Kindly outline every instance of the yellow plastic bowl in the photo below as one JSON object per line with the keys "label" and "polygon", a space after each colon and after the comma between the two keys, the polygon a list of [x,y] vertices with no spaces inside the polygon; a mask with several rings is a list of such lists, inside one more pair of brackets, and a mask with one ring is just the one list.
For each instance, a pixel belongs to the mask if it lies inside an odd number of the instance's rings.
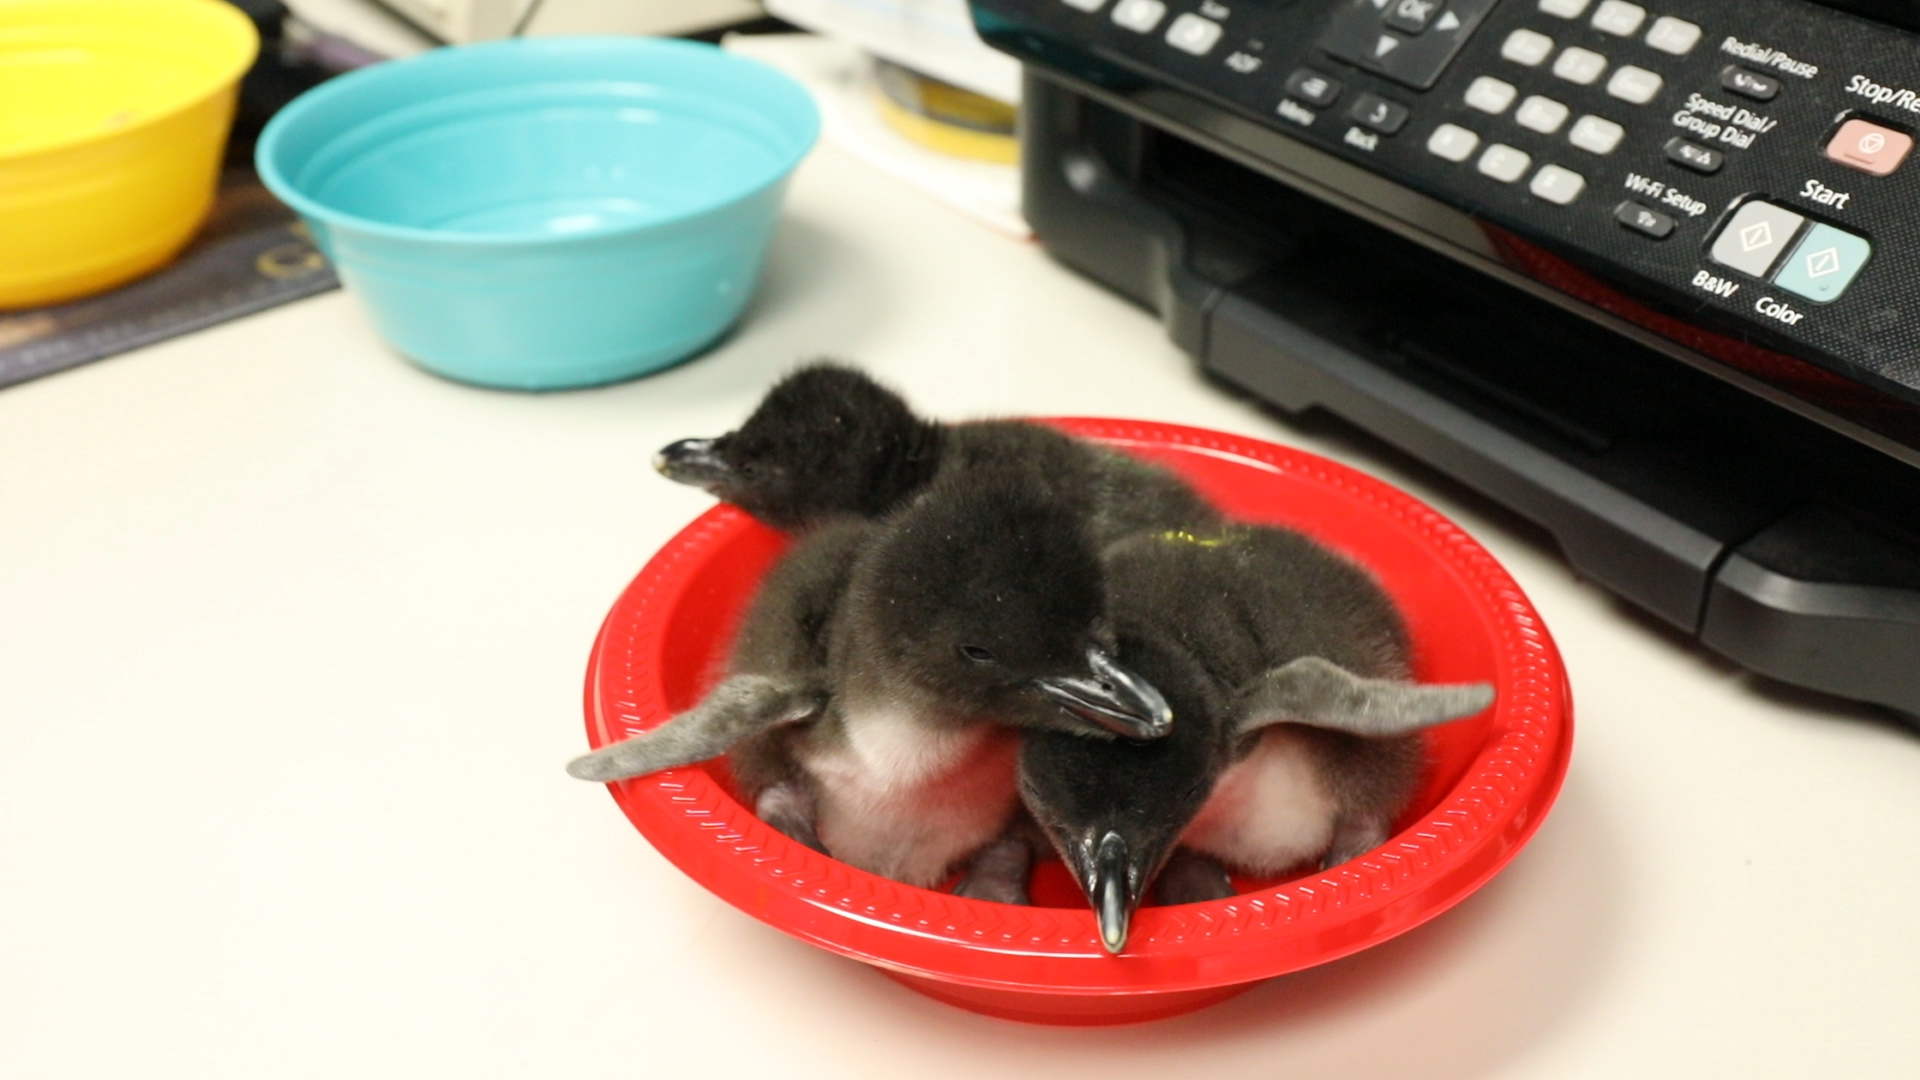
{"label": "yellow plastic bowl", "polygon": [[0,0],[0,309],[53,303],[109,288],[163,265],[185,245],[210,209],[240,79],[259,50],[257,33],[240,11],[218,0]]}

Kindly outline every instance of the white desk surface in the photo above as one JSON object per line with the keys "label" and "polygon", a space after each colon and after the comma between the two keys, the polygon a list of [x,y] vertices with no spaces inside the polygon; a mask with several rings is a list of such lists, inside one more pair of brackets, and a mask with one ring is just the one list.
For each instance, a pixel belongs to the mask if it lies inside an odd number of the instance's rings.
{"label": "white desk surface", "polygon": [[[800,171],[760,297],[740,333],[697,362],[623,386],[543,396],[473,390],[420,373],[379,343],[350,295],[333,293],[0,393],[0,1075],[12,1078],[580,1077],[1009,1078],[1899,1077],[1920,1075],[1920,738],[1864,711],[1761,685],[1576,578],[1532,529],[1436,475],[1326,424],[1296,428],[1202,380],[1148,314],[825,147]],[[779,372],[817,353],[856,359],[942,418],[1019,413],[1111,415],[1198,424],[1306,447],[1387,477],[1449,513],[1507,564],[1548,620],[1571,671],[1579,725],[1571,774],[1553,816],[1510,870],[1448,916],[1378,948],[1176,1020],[1119,1029],[1048,1029],[986,1019],[930,1001],[857,964],[792,940],[707,895],[653,852],[599,787],[568,779],[561,765],[585,745],[579,695],[588,648],[607,606],[653,550],[710,501],[651,472],[650,453],[671,439],[728,430]]]}

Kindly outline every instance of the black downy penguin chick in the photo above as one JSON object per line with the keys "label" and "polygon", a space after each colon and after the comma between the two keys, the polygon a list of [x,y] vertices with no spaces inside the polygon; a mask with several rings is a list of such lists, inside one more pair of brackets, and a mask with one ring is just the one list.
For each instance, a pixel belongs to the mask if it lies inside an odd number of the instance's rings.
{"label": "black downy penguin chick", "polygon": [[1019,809],[1015,783],[1016,729],[1061,731],[1081,736],[1155,738],[1165,735],[1173,718],[1158,691],[1114,661],[1103,568],[1086,528],[1084,510],[1021,470],[1006,470],[956,483],[937,482],[883,523],[843,520],[806,532],[751,609],[727,678],[699,705],[651,732],[585,755],[568,767],[575,777],[607,781],[709,758],[727,750],[741,790],[768,823],[855,866],[911,884],[930,885],[1002,834]]}
{"label": "black downy penguin chick", "polygon": [[1403,624],[1388,597],[1366,572],[1299,534],[1275,528],[1237,527],[1214,536],[1176,533],[1127,541],[1106,556],[1122,658],[1166,695],[1179,720],[1169,738],[1153,743],[1085,740],[1046,732],[1032,733],[1023,742],[1019,771],[1022,798],[1094,905],[1104,947],[1116,953],[1124,946],[1131,918],[1157,874],[1161,902],[1182,904],[1231,894],[1225,865],[1262,877],[1314,860],[1332,866],[1383,843],[1417,782],[1422,765],[1418,729],[1479,713],[1493,698],[1489,684],[1420,685],[1410,682],[1409,648]]}
{"label": "black downy penguin chick", "polygon": [[1089,523],[1097,543],[1111,542],[1139,529],[1202,528],[1218,522],[1217,512],[1169,471],[1036,423],[1014,420],[986,420],[947,424],[920,419],[900,397],[859,371],[826,362],[798,368],[773,387],[740,429],[717,438],[681,440],[661,450],[655,466],[670,479],[697,486],[777,528],[796,529],[840,515],[879,517],[901,506],[934,479],[1009,465],[1025,467],[1059,491],[1088,498]]}
{"label": "black downy penguin chick", "polygon": [[917,418],[900,397],[857,370],[828,363],[816,363],[798,369],[775,384],[740,429],[715,438],[682,439],[659,451],[654,466],[671,480],[700,488],[774,527],[791,530],[839,515],[879,517],[933,479],[947,435],[942,425]]}

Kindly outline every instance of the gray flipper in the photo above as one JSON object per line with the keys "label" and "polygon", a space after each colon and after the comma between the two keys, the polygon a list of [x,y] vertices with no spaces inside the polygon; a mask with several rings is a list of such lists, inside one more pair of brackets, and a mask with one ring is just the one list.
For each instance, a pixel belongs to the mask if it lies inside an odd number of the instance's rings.
{"label": "gray flipper", "polygon": [[1422,685],[1403,680],[1360,677],[1321,657],[1301,657],[1258,677],[1243,695],[1239,711],[1239,732],[1246,733],[1277,723],[1298,723],[1372,738],[1406,734],[1433,725],[1473,715],[1485,709],[1494,700],[1494,688],[1488,683]]}
{"label": "gray flipper", "polygon": [[642,775],[719,757],[744,739],[773,727],[804,721],[818,715],[826,704],[826,694],[818,689],[756,675],[735,675],[721,682],[697,706],[672,718],[660,727],[580,757],[567,764],[567,773],[578,779],[605,782]]}

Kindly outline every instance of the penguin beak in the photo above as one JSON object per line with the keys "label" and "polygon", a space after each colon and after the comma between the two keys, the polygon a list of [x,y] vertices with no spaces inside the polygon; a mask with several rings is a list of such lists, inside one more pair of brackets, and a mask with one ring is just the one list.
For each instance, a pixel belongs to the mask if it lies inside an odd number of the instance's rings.
{"label": "penguin beak", "polygon": [[1108,831],[1095,844],[1083,839],[1075,841],[1069,848],[1074,869],[1094,909],[1102,945],[1111,954],[1118,955],[1124,949],[1129,933],[1131,916],[1137,908],[1139,897],[1132,888],[1130,848],[1119,834]]}
{"label": "penguin beak", "polygon": [[718,439],[684,439],[669,445],[656,453],[653,462],[655,469],[672,481],[710,490],[733,477],[733,469],[715,452]]}
{"label": "penguin beak", "polygon": [[1172,709],[1160,692],[1142,677],[1119,665],[1103,650],[1096,646],[1089,648],[1087,656],[1089,676],[1052,676],[1036,679],[1034,685],[1072,715],[1116,735],[1136,739],[1156,739],[1169,734],[1173,721]]}

